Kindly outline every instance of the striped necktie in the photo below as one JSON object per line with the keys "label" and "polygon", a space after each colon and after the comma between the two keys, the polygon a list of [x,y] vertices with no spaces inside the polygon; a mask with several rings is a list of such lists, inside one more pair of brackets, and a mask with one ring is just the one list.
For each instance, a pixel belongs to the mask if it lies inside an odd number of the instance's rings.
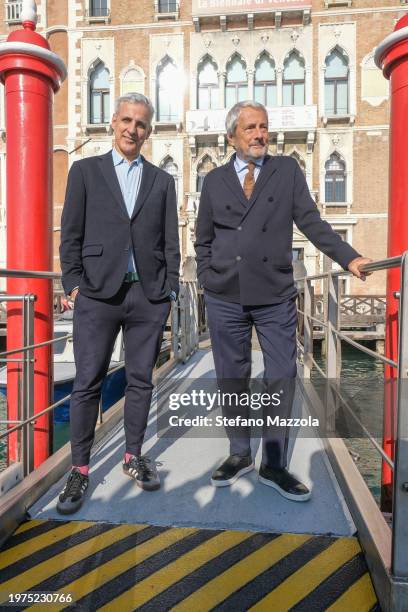
{"label": "striped necktie", "polygon": [[244,179],[243,188],[246,198],[249,200],[252,194],[255,184],[255,178],[254,174],[255,164],[253,161],[249,161],[248,164],[248,171]]}

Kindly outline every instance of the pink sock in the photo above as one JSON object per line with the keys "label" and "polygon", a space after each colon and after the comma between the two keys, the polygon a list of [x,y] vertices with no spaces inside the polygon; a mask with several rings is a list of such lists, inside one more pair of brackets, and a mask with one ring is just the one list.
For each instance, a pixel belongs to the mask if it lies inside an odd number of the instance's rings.
{"label": "pink sock", "polygon": [[83,466],[71,466],[74,468],[78,469],[82,475],[84,475],[88,476],[89,470],[89,465],[85,465]]}
{"label": "pink sock", "polygon": [[126,451],[124,458],[125,463],[127,463],[134,455],[130,453],[127,453]]}

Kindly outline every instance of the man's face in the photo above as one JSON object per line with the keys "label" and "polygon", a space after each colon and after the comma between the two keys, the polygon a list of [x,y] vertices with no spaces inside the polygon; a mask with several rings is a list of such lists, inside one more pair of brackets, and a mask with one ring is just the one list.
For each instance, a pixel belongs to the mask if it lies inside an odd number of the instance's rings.
{"label": "man's face", "polygon": [[228,137],[229,143],[233,145],[236,150],[238,156],[245,161],[255,161],[267,154],[269,137],[268,130],[268,118],[266,112],[261,109],[248,107],[244,107],[241,111],[238,120],[236,130],[234,135]]}
{"label": "man's face", "polygon": [[120,105],[118,112],[113,115],[111,124],[114,134],[115,147],[127,160],[131,161],[137,158],[144,142],[150,135],[151,131],[149,111],[145,104],[137,103],[125,102]]}

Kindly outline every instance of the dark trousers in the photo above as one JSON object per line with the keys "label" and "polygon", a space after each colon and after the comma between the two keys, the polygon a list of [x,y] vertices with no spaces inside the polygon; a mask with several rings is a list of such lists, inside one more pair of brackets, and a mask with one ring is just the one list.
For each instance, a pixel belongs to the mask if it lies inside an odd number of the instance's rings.
{"label": "dark trousers", "polygon": [[[251,373],[251,346],[252,328],[255,326],[264,361],[264,380],[263,391],[271,396],[278,393],[281,402],[276,406],[271,404],[255,411],[239,404],[233,405],[223,403],[223,416],[229,418],[239,415],[245,418],[263,418],[262,439],[262,462],[269,467],[286,467],[287,461],[288,429],[283,426],[268,424],[267,416],[289,419],[292,409],[295,388],[296,370],[296,330],[297,314],[295,300],[291,299],[279,304],[260,306],[246,306],[221,300],[207,294],[205,296],[215,367],[219,389],[223,392],[241,394],[248,393]],[[230,443],[230,454],[250,455],[250,428],[235,426],[225,427]]]}
{"label": "dark trousers", "polygon": [[97,420],[102,383],[107,372],[117,334],[122,326],[125,354],[125,367],[127,383],[124,410],[124,426],[126,442],[126,451],[132,454],[140,454],[146,428],[152,393],[152,372],[160,350],[164,326],[170,312],[170,299],[154,304],[145,297],[140,283],[124,283],[118,293],[111,299],[94,299],[78,293],[75,302],[73,330],[74,353],[76,366],[76,372],[70,406],[71,448],[73,465],[88,465]]}

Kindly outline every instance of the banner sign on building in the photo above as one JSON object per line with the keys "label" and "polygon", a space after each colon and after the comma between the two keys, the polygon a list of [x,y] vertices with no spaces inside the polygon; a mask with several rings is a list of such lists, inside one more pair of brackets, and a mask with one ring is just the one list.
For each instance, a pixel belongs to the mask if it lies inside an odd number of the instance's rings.
{"label": "banner sign on building", "polygon": [[[298,129],[315,129],[317,126],[317,107],[313,105],[309,106],[275,107],[267,109],[268,115],[269,131],[278,131],[287,129],[291,130]],[[222,109],[218,110],[194,110],[186,112],[186,131],[190,133],[216,132],[225,133],[225,120],[228,109]]]}
{"label": "banner sign on building", "polygon": [[251,12],[292,9],[302,9],[311,6],[311,0],[193,0],[193,4],[192,11],[193,15],[219,15],[221,11],[227,14],[234,13]]}

